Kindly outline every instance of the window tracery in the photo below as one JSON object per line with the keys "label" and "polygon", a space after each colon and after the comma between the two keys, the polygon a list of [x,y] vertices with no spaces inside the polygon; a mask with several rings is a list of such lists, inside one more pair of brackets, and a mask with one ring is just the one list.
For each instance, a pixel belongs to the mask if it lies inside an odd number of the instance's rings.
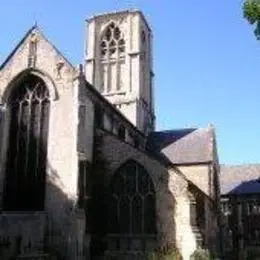
{"label": "window tracery", "polygon": [[118,235],[123,234],[128,236],[145,235],[151,235],[156,233],[155,192],[151,178],[144,168],[140,165],[133,161],[129,161],[116,172],[112,184],[112,193],[111,202],[109,210],[110,219],[109,220],[109,233]]}
{"label": "window tracery", "polygon": [[100,63],[102,75],[101,76],[100,91],[106,93],[120,91],[123,87],[123,79],[125,67],[125,41],[124,36],[122,32],[118,26],[113,22],[105,29],[105,30],[101,38],[99,49],[100,53]]}
{"label": "window tracery", "polygon": [[5,210],[42,210],[44,207],[45,181],[45,173],[47,150],[47,143],[49,119],[49,115],[50,101],[49,92],[44,82],[39,78],[30,74],[17,86],[13,90],[9,99],[8,106],[10,115],[9,126],[9,139],[7,155],[4,206]]}

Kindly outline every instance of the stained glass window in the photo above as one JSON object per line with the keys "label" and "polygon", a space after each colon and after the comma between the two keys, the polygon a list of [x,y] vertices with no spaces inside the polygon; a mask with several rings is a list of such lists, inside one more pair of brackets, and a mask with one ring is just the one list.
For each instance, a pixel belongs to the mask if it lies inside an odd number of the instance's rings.
{"label": "stained glass window", "polygon": [[9,99],[8,106],[10,112],[9,129],[9,139],[7,155],[4,206],[4,210],[20,210],[27,211],[44,209],[45,185],[45,177],[47,150],[47,144],[49,121],[49,116],[50,102],[48,89],[43,81],[36,76],[30,75],[25,78],[21,83],[14,88]]}
{"label": "stained glass window", "polygon": [[108,223],[110,232],[116,234],[135,235],[156,234],[156,221],[155,198],[155,192],[153,183],[147,171],[139,164],[133,161],[129,161],[120,168],[115,174],[112,182],[111,201],[109,211],[110,218]]}

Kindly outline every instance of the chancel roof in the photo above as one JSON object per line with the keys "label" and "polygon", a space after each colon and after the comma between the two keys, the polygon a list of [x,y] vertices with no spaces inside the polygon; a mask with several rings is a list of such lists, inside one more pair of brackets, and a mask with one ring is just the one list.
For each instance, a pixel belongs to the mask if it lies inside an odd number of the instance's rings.
{"label": "chancel roof", "polygon": [[221,195],[243,195],[247,194],[260,193],[260,164],[247,164],[243,165],[234,165],[236,166],[221,165],[220,172],[220,177]]}
{"label": "chancel roof", "polygon": [[148,138],[147,147],[148,151],[149,151],[162,159],[167,160],[174,164],[181,164],[204,163],[211,162],[214,158],[213,148],[214,144],[214,128],[210,127],[206,128],[193,128],[179,129],[163,131],[155,132],[151,133]]}

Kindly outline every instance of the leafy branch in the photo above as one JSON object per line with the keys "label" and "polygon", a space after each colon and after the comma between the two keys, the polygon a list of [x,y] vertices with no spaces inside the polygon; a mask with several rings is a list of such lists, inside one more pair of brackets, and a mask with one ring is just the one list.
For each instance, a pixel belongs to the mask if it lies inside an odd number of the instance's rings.
{"label": "leafy branch", "polygon": [[260,40],[260,0],[246,0],[243,5],[243,14],[244,18],[252,25],[255,25],[255,28],[254,33],[258,40]]}

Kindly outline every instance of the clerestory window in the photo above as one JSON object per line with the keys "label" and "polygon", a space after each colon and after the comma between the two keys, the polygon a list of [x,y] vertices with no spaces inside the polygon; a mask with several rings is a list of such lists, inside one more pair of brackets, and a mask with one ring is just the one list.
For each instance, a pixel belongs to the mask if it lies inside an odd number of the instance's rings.
{"label": "clerestory window", "polygon": [[33,75],[29,75],[18,84],[14,88],[10,96],[8,103],[9,125],[9,135],[7,155],[5,184],[4,197],[4,210],[19,211],[31,211],[44,209],[45,190],[46,167],[47,147],[50,101],[48,88],[41,79]]}

